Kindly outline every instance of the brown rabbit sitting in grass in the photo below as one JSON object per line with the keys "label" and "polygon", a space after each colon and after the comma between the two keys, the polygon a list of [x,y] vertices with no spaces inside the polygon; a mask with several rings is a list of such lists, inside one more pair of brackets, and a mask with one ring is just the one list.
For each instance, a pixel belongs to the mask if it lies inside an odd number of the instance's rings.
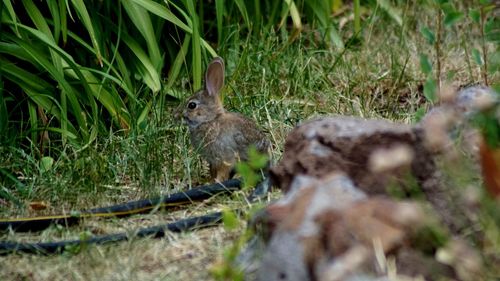
{"label": "brown rabbit sitting in grass", "polygon": [[189,98],[182,112],[182,116],[189,129],[192,144],[196,149],[200,149],[201,155],[209,164],[210,169],[210,173],[212,180],[221,181],[228,179],[235,164],[239,161],[245,161],[248,157],[247,153],[249,146],[254,145],[259,152],[267,154],[270,144],[264,133],[257,127],[253,121],[237,113],[227,112],[224,108],[220,98],[220,92],[224,84],[224,63],[222,59],[217,56],[209,65],[205,75],[205,87],[197,92]]}

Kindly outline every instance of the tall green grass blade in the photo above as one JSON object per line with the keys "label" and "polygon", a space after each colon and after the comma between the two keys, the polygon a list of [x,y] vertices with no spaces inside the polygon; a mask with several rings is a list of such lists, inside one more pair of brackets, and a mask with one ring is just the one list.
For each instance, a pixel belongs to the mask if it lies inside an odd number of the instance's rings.
{"label": "tall green grass blade", "polygon": [[130,0],[121,0],[122,5],[132,21],[145,39],[148,48],[148,52],[152,62],[154,62],[156,71],[160,72],[163,65],[163,61],[152,24],[151,19],[147,10],[140,6]]}
{"label": "tall green grass blade", "polygon": [[215,0],[216,10],[217,31],[218,37],[218,43],[220,44],[222,40],[223,32],[223,28],[224,8],[224,0]]}
{"label": "tall green grass blade", "polygon": [[[116,52],[116,57],[117,71],[119,71],[121,75],[121,79],[122,83],[119,85],[122,85],[127,88],[131,90],[129,91],[134,91],[133,84],[131,78],[131,74],[129,68],[122,57],[119,52],[117,54]],[[131,99],[134,100],[135,102],[135,99]]]}
{"label": "tall green grass blade", "polygon": [[137,58],[139,60],[136,61],[138,69],[141,73],[141,77],[146,85],[151,89],[153,93],[157,93],[161,87],[159,74],[151,61],[149,57],[136,41],[129,36],[124,34],[123,40]]}
{"label": "tall green grass blade", "polygon": [[242,0],[234,0],[234,1],[238,8],[244,20],[245,24],[248,28],[251,28],[251,24],[246,6],[244,1]]}
{"label": "tall green grass blade", "polygon": [[140,126],[140,124],[144,122],[149,114],[151,110],[152,106],[152,100],[149,100],[141,112],[138,118],[137,119],[136,124],[139,128]]}
{"label": "tall green grass blade", "polygon": [[46,130],[50,132],[54,132],[64,136],[66,138],[72,140],[77,140],[78,138],[78,136],[71,131],[67,130],[63,130],[55,127],[48,127],[43,129]]}
{"label": "tall green grass blade", "polygon": [[[24,61],[31,62],[31,58],[29,54],[22,49],[19,45],[13,43],[1,42],[0,43],[0,53],[8,54],[9,55],[14,56]],[[7,40],[10,36],[6,36]]]}
{"label": "tall green grass blade", "polygon": [[[174,2],[169,0],[166,0],[165,2],[174,7],[184,18],[189,29],[189,30],[190,31],[186,30],[189,34],[192,34],[192,20],[191,18],[185,10]],[[187,0],[183,1],[185,2]]]}
{"label": "tall green grass blade", "polygon": [[323,28],[327,28],[329,24],[330,18],[330,13],[331,9],[329,3],[330,2],[318,0],[313,0],[315,1],[309,1],[305,2],[313,12],[315,16],[315,20],[316,18],[320,23],[320,24]]}
{"label": "tall green grass blade", "polygon": [[[17,16],[11,1],[9,0],[3,0],[4,5],[7,10],[8,13],[12,22],[14,22],[14,24],[13,26],[17,36],[20,36],[19,32],[17,28]],[[1,17],[1,12],[0,15]],[[1,11],[1,7],[0,9]]]}
{"label": "tall green grass blade", "polygon": [[28,110],[30,118],[29,117],[30,124],[31,130],[30,128],[31,136],[30,138],[33,143],[38,143],[38,123],[37,108],[36,110],[37,105],[33,103],[29,102],[28,105]]}
{"label": "tall green grass blade", "polygon": [[328,41],[332,43],[337,47],[341,49],[344,48],[344,44],[342,38],[333,23],[330,19],[330,11],[332,11],[332,6],[333,4],[327,1],[323,1],[319,0],[320,1],[307,1],[306,3],[314,13],[315,17],[320,23],[321,27],[325,30],[325,36],[327,37]]}
{"label": "tall green grass blade", "polygon": [[99,42],[98,42],[96,33],[92,24],[92,21],[89,14],[85,4],[83,0],[71,0],[71,2],[74,8],[77,12],[79,17],[86,29],[89,35],[97,57],[98,62],[102,67],[102,56],[101,54]]}
{"label": "tall green grass blade", "polygon": [[271,5],[270,10],[271,8],[271,12],[268,16],[268,19],[266,24],[264,28],[264,30],[270,30],[272,26],[274,26],[277,21],[280,27],[281,25],[281,21],[279,21],[279,9],[282,5],[282,2],[280,1],[272,1],[271,3],[267,3]]}
{"label": "tall green grass blade", "polygon": [[191,36],[190,35],[186,35],[184,39],[184,41],[173,63],[171,64],[167,82],[166,88],[169,89],[173,86],[174,82],[176,81],[181,69],[183,64],[185,64],[186,60],[186,54],[187,54],[190,43]]}
{"label": "tall green grass blade", "polygon": [[[5,135],[7,130],[8,124],[8,113],[4,96],[4,85],[2,75],[0,72],[0,134]],[[0,139],[1,141],[1,136]]]}
{"label": "tall green grass blade", "polygon": [[328,31],[329,39],[334,45],[340,49],[343,49],[345,46],[342,37],[338,32],[336,28],[333,24],[333,23],[329,25]]}
{"label": "tall green grass blade", "polygon": [[391,4],[390,1],[386,0],[377,0],[377,4],[394,20],[397,24],[401,26],[403,24],[402,17],[402,12],[396,7]]}
{"label": "tall green grass blade", "polygon": [[354,33],[358,35],[360,35],[359,34],[361,30],[361,17],[360,4],[360,0],[354,0]]}
{"label": "tall green grass blade", "polygon": [[286,19],[285,16],[289,13],[292,19],[293,25],[297,30],[301,30],[302,28],[302,24],[300,16],[300,13],[294,1],[292,0],[285,0],[286,6],[283,12],[283,16],[281,21],[280,26],[284,25]]}
{"label": "tall green grass blade", "polygon": [[50,12],[52,16],[53,28],[53,33],[54,39],[56,43],[59,42],[61,33],[61,24],[60,11],[59,7],[58,2],[54,1],[47,1],[47,4]]}
{"label": "tall green grass blade", "polygon": [[260,32],[263,18],[261,12],[261,4],[260,6],[261,1],[259,0],[254,0],[254,11],[253,30],[254,30],[258,33]]}
{"label": "tall green grass blade", "polygon": [[64,0],[58,0],[59,13],[60,17],[60,27],[62,36],[63,44],[65,45],[67,42],[67,36],[68,32],[67,23],[67,10],[69,9],[67,6],[67,2]]}
{"label": "tall green grass blade", "polygon": [[[168,9],[164,6],[160,4],[150,0],[130,0],[137,4],[141,6],[150,12],[170,22],[180,28],[189,33],[193,33],[190,27],[184,23]],[[169,2],[171,1],[165,0],[165,2]]]}
{"label": "tall green grass blade", "polygon": [[201,54],[201,50],[200,37],[198,24],[198,17],[197,17],[194,5],[193,0],[187,0],[186,2],[189,14],[190,14],[192,22],[192,41],[191,39],[192,45],[192,54],[193,52],[192,61],[192,65],[193,85],[194,89],[199,89],[202,85],[202,81],[203,73],[202,75]]}

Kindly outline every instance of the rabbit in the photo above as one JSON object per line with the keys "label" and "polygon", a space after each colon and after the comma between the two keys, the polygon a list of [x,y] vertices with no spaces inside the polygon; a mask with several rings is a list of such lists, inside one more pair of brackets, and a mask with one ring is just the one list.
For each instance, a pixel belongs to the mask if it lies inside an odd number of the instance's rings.
{"label": "rabbit", "polygon": [[254,145],[259,152],[268,154],[270,143],[265,134],[257,126],[252,120],[240,114],[226,111],[224,108],[220,98],[220,92],[224,85],[224,62],[222,58],[216,56],[208,66],[205,75],[205,84],[204,88],[198,91],[188,99],[182,111],[182,117],[189,130],[191,142],[195,149],[199,149],[201,155],[209,164],[211,179],[220,182],[229,179],[235,165],[239,161],[244,161],[248,159],[247,151],[250,145]]}

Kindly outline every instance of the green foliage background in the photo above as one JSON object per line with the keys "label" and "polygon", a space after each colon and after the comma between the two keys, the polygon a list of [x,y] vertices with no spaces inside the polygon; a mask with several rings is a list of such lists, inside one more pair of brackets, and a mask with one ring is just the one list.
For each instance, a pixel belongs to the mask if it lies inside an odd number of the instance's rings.
{"label": "green foliage background", "polygon": [[[21,1],[2,0],[0,7],[0,106],[0,132],[3,141],[27,140],[36,146],[43,141],[41,132],[49,131],[52,141],[70,142],[78,147],[93,142],[99,133],[107,133],[110,129],[128,131],[136,128],[144,121],[154,104],[174,98],[169,91],[181,75],[189,74],[192,89],[201,87],[203,74],[202,65],[212,57],[217,55],[215,49],[231,41],[235,31],[249,35],[260,36],[269,30],[280,28],[298,34],[303,28],[303,21],[319,30],[324,40],[339,48],[344,48],[344,42],[334,26],[331,14],[342,7],[342,1],[313,0],[309,1],[231,1],[217,0],[213,2],[185,0],[180,1],[128,0],[115,1],[77,0],[35,1],[31,0]],[[401,16],[387,1],[379,1],[398,22]]]}

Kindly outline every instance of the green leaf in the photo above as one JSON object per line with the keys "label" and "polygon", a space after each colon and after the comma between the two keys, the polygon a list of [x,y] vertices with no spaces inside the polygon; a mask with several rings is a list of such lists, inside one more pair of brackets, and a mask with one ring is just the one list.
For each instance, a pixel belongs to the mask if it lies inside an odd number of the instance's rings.
{"label": "green leaf", "polygon": [[439,5],[442,11],[446,14],[450,13],[455,11],[453,4],[448,1],[443,1],[445,2],[440,3],[440,5]]}
{"label": "green leaf", "polygon": [[481,23],[480,22],[480,11],[477,9],[471,9],[469,12],[469,17],[477,24]]}
{"label": "green leaf", "polygon": [[499,18],[491,17],[485,22],[484,29],[485,39],[490,42],[497,43],[495,44],[500,44],[500,20]]}
{"label": "green leaf", "polygon": [[420,54],[420,65],[421,69],[424,74],[429,75],[432,71],[432,65],[427,55],[423,54]]}
{"label": "green leaf", "polygon": [[472,48],[472,56],[475,62],[480,66],[482,66],[484,63],[482,59],[480,51],[478,49],[474,48],[473,50]]}
{"label": "green leaf", "polygon": [[421,121],[425,115],[426,113],[426,108],[424,107],[419,107],[416,111],[413,117],[413,123],[417,123]]}
{"label": "green leaf", "polygon": [[453,25],[464,17],[464,13],[463,12],[453,11],[448,12],[450,13],[446,13],[444,20],[444,25],[447,27],[449,27]]}
{"label": "green leaf", "polygon": [[236,229],[239,225],[238,217],[236,215],[233,211],[229,210],[224,210],[222,213],[222,219],[224,227],[227,230],[232,230]]}
{"label": "green leaf", "polygon": [[[500,70],[500,52],[498,49],[497,51],[492,53],[489,57],[488,72],[493,75],[494,74],[498,73]],[[497,90],[497,92],[500,92],[500,91]]]}
{"label": "green leaf", "polygon": [[43,173],[47,172],[51,170],[53,166],[54,160],[52,157],[46,156],[44,157],[42,157],[40,161],[40,171]]}
{"label": "green leaf", "polygon": [[434,45],[435,43],[436,38],[434,33],[427,27],[422,27],[420,30],[421,34],[422,34],[429,44]]}
{"label": "green leaf", "polygon": [[248,163],[244,162],[238,162],[235,167],[237,172],[241,175],[243,182],[243,189],[245,190],[253,187],[257,184],[260,179],[260,175],[255,172],[254,170]]}
{"label": "green leaf", "polygon": [[248,163],[252,169],[257,170],[261,169],[266,167],[268,162],[268,157],[266,154],[260,153],[253,145],[249,147],[248,152]]}
{"label": "green leaf", "polygon": [[424,85],[424,95],[429,102],[434,103],[437,101],[436,84],[435,80],[431,78],[428,78]]}

